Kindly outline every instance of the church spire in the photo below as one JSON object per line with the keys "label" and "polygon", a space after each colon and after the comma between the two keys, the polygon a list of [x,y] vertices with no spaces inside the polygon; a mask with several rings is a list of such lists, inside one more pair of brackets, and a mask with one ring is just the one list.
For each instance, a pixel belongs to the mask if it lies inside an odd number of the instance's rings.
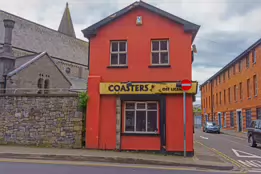
{"label": "church spire", "polygon": [[76,37],[72,21],[69,8],[68,5],[68,1],[66,4],[66,7],[64,12],[59,26],[58,31],[62,33],[72,37]]}

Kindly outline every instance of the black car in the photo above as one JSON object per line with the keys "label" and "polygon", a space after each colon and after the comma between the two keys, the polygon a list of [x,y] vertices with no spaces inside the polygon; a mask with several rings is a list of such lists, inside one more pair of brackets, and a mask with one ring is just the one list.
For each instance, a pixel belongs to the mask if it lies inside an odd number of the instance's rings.
{"label": "black car", "polygon": [[248,132],[247,134],[248,138],[248,142],[251,147],[255,147],[258,145],[256,144],[261,144],[261,120],[259,119],[257,120],[252,121],[250,126],[251,127],[247,128]]}
{"label": "black car", "polygon": [[207,121],[207,122],[203,124],[203,132],[207,132],[205,133],[211,132],[220,134],[220,128],[215,122],[211,122]]}

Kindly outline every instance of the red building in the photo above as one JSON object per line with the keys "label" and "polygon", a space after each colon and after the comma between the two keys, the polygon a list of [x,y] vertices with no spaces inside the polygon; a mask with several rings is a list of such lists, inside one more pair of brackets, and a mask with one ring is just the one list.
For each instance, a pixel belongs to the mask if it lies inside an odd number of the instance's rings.
{"label": "red building", "polygon": [[[178,81],[185,79],[191,80],[192,76],[192,70],[193,54],[191,50],[192,43],[200,27],[157,8],[144,2],[136,2],[83,30],[84,36],[88,39],[90,44],[89,55],[89,66],[88,93],[90,98],[87,111],[86,148],[93,149],[128,150],[163,151],[179,153],[183,153],[183,99],[181,87],[176,86]],[[193,97],[197,90],[197,82],[193,82],[192,90],[188,91],[187,100],[187,154],[193,154],[193,111],[192,107]]]}

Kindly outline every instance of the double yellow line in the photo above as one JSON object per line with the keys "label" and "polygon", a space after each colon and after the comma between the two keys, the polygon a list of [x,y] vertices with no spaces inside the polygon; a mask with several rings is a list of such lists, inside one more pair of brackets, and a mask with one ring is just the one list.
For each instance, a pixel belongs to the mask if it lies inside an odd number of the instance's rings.
{"label": "double yellow line", "polygon": [[213,152],[220,156],[229,162],[235,165],[241,169],[246,169],[246,166],[245,166],[239,162],[231,158],[223,153],[219,151],[214,148],[211,148],[198,141],[194,141],[197,143],[203,146]]}

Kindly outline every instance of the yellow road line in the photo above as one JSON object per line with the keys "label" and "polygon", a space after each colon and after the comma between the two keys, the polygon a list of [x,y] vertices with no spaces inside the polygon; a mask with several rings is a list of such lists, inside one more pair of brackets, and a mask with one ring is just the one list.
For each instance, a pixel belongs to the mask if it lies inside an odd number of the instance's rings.
{"label": "yellow road line", "polygon": [[237,161],[233,159],[221,152],[213,148],[211,148],[198,141],[194,141],[197,143],[201,145],[215,153],[223,158],[228,161],[240,168],[240,169],[245,168],[245,166],[239,162],[237,162]]}
{"label": "yellow road line", "polygon": [[[83,166],[100,167],[112,167],[127,168],[131,168],[150,169],[163,170],[182,171],[192,171],[211,172],[220,172],[222,171],[213,170],[207,170],[191,168],[178,168],[163,166],[155,166],[137,165],[119,164],[101,163],[94,163],[82,162],[64,161],[37,160],[19,159],[0,159],[0,162],[20,163],[38,164],[65,165]],[[232,171],[223,171],[225,173],[238,173],[240,172]]]}

